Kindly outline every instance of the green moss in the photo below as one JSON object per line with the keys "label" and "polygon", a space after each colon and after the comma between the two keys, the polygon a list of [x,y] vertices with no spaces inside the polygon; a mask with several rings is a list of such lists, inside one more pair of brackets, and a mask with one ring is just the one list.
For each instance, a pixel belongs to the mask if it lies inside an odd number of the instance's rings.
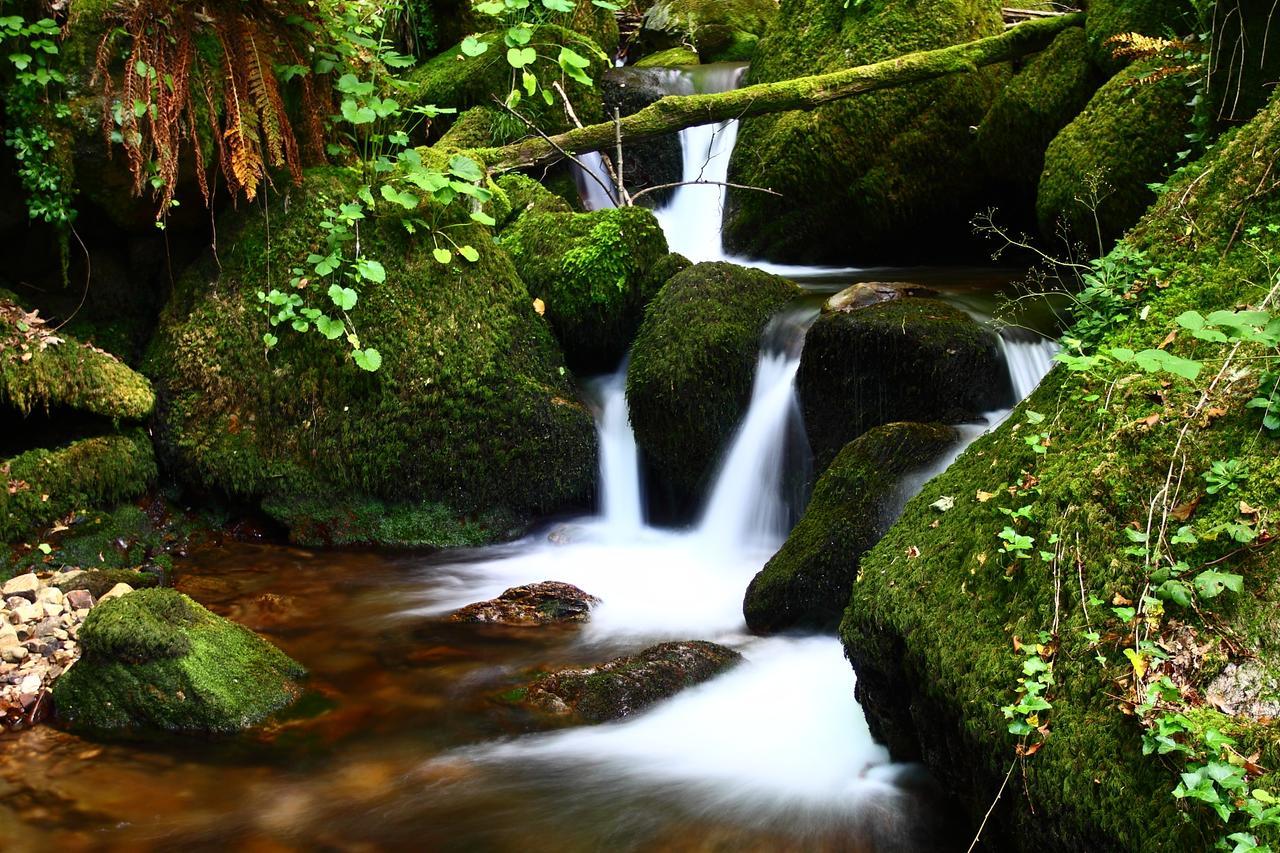
{"label": "green moss", "polygon": [[701,61],[696,51],[682,47],[676,47],[654,53],[634,63],[634,67],[641,68],[677,67],[699,65]]}
{"label": "green moss", "polygon": [[699,38],[699,55],[704,63],[723,62],[750,62],[759,43],[759,35],[727,28],[705,28]]}
{"label": "green moss", "polygon": [[659,0],[646,11],[638,41],[643,53],[691,47],[707,62],[722,61],[740,61],[748,59],[756,41],[778,15],[776,0]]}
{"label": "green moss", "polygon": [[82,658],[56,682],[54,692],[59,722],[75,731],[95,735],[159,732],[192,733],[228,733],[252,727],[296,700],[305,670],[282,652],[243,627],[216,616],[174,589],[140,590],[94,607],[80,629]]}
{"label": "green moss", "polygon": [[1086,32],[1092,60],[1101,68],[1112,74],[1126,63],[1113,58],[1113,45],[1105,44],[1112,36],[1134,33],[1158,37],[1183,36],[1196,32],[1196,15],[1191,0],[1089,0],[1086,21]]}
{"label": "green moss", "polygon": [[123,569],[109,569],[90,569],[68,580],[55,584],[64,593],[76,590],[87,590],[97,599],[122,582],[135,590],[155,587],[160,584],[160,577],[154,573]]}
{"label": "green moss", "polygon": [[[1161,181],[1170,172],[1176,153],[1185,147],[1190,124],[1186,78],[1178,73],[1152,83],[1138,82],[1142,76],[1160,68],[1160,60],[1141,62],[1110,80],[1092,97],[1084,111],[1062,130],[1048,148],[1038,190],[1037,213],[1042,232],[1052,237],[1062,222],[1074,239],[1093,245],[1100,238],[1108,245],[1135,223],[1156,196],[1147,185]],[[1102,182],[1096,220],[1087,205],[1092,187]]]}
{"label": "green moss", "polygon": [[1008,185],[1020,198],[1034,199],[1044,163],[1044,152],[1060,131],[1085,107],[1098,85],[1098,76],[1088,61],[1085,32],[1078,27],[1062,32],[1046,50],[1034,56],[1002,90],[978,128],[978,147],[985,168],[993,180]]}
{"label": "green moss", "polygon": [[564,199],[549,190],[537,181],[521,173],[514,172],[503,175],[496,184],[507,194],[511,210],[509,216],[497,226],[501,231],[527,213],[569,213],[573,210]]}
{"label": "green moss", "polygon": [[555,343],[506,255],[483,226],[462,223],[448,232],[453,239],[476,246],[479,262],[440,264],[431,257],[429,241],[408,237],[395,219],[368,221],[361,233],[363,251],[386,266],[386,283],[366,287],[352,316],[364,346],[377,347],[384,361],[376,374],[355,369],[342,342],[280,328],[278,347],[265,353],[260,339],[268,327],[256,291],[288,286],[288,267],[306,258],[320,237],[321,209],[355,195],[355,179],[342,170],[318,170],[272,215],[269,240],[264,221],[256,214],[237,215],[221,225],[220,271],[208,262],[183,276],[147,360],[166,396],[157,423],[157,441],[174,473],[188,484],[243,500],[315,498],[330,500],[373,498],[391,504],[443,504],[456,519],[476,513],[505,512],[521,517],[582,501],[594,484],[595,437],[591,416],[577,398]]}
{"label": "green moss", "polygon": [[798,627],[831,629],[840,621],[863,554],[872,547],[890,523],[900,501],[898,480],[907,472],[924,467],[958,439],[955,429],[943,426],[901,423],[880,426],[846,445],[818,480],[806,511],[778,552],[752,580],[744,600],[744,615],[751,631],[772,632]]}
{"label": "green moss", "polygon": [[316,546],[368,545],[397,548],[438,548],[474,546],[513,538],[524,530],[520,520],[499,509],[484,512],[474,518],[462,517],[443,504],[431,502],[392,504],[369,498],[352,497],[337,501],[307,496],[289,499],[273,498],[264,502],[263,510],[289,529],[290,541],[303,545]]}
{"label": "green moss", "polygon": [[[981,188],[972,136],[965,129],[979,124],[997,93],[1005,72],[993,68],[845,100],[811,111],[782,113],[743,120],[731,161],[730,181],[777,190],[783,198],[752,192],[730,192],[725,228],[726,247],[738,253],[804,263],[882,260],[898,251],[919,261],[920,233],[929,232],[931,244],[966,233]],[[771,82],[843,69],[916,51],[961,43],[1002,32],[1001,4],[992,0],[877,0],[849,5],[839,0],[783,0],[778,18],[758,44],[749,74],[749,83]]]}
{"label": "green moss", "polygon": [[41,449],[29,451],[0,464],[11,487],[0,491],[0,541],[8,542],[77,509],[110,504],[140,496],[156,478],[157,470],[151,443],[146,433],[138,430],[128,434],[83,439],[55,450]]}
{"label": "green moss", "polygon": [[633,347],[627,380],[627,397],[636,440],[658,469],[686,496],[697,494],[748,404],[762,332],[768,322],[800,293],[798,287],[783,278],[725,263],[704,263],[689,267],[668,280],[648,307]]}
{"label": "green moss", "polygon": [[796,382],[817,470],[824,468],[846,444],[873,426],[898,421],[957,423],[974,418],[1008,400],[1007,372],[1000,361],[995,336],[960,309],[934,299],[907,297],[858,309],[824,313],[808,331]]}
{"label": "green moss", "polygon": [[602,210],[582,214],[566,213],[530,213],[520,217],[501,237],[531,295],[545,301],[545,315],[562,346],[570,367],[587,372],[607,372],[617,366],[639,326],[644,307],[662,283],[652,281],[651,270],[667,253],[666,240],[653,214],[648,209],[634,207]]}
{"label": "green moss", "polygon": [[[1013,637],[1027,638],[1059,625],[1048,739],[1034,756],[1019,764],[1020,785],[1036,811],[1017,801],[994,813],[985,839],[1011,849],[1205,850],[1229,830],[1207,808],[1173,799],[1179,763],[1142,754],[1140,725],[1117,706],[1117,683],[1127,684],[1132,672],[1120,649],[1129,633],[1106,605],[1089,604],[1088,597],[1139,599],[1148,579],[1140,557],[1131,556],[1125,527],[1141,525],[1170,470],[1183,471],[1178,501],[1199,501],[1189,520],[1201,543],[1176,552],[1194,567],[1223,558],[1238,546],[1210,530],[1239,516],[1241,501],[1270,517],[1280,506],[1280,458],[1275,439],[1260,433],[1258,412],[1243,407],[1258,382],[1252,366],[1236,381],[1216,384],[1209,404],[1224,411],[1182,433],[1183,417],[1195,407],[1208,380],[1167,382],[1117,366],[1091,375],[1057,371],[997,430],[972,445],[949,470],[930,482],[876,547],[865,556],[840,630],[873,731],[901,757],[926,756],[944,787],[966,799],[975,822],[984,813],[1007,770],[1016,743],[999,708],[1013,697],[1023,658],[1013,650]],[[1273,97],[1266,111],[1246,127],[1221,139],[1197,166],[1184,169],[1127,239],[1159,270],[1160,286],[1144,288],[1100,346],[1141,349],[1163,345],[1181,311],[1258,304],[1273,282],[1271,260],[1280,250],[1280,237],[1265,229],[1280,218],[1280,192],[1267,178],[1280,151],[1280,98]],[[1246,593],[1207,602],[1213,622],[1230,632],[1233,657],[1253,657],[1271,673],[1279,672],[1280,560],[1267,548],[1220,564],[1244,577]],[[998,532],[1011,521],[1000,510],[1032,505],[1032,520],[1018,525],[1040,545],[1057,533],[1066,553],[1057,573],[1041,559],[1012,560],[999,552]],[[1264,768],[1276,768],[1280,753],[1273,727],[1248,718],[1226,719],[1203,710],[1217,725],[1229,727]],[[1238,492],[1207,495],[1199,475],[1216,459],[1241,458],[1253,472]],[[1175,354],[1206,360],[1215,373],[1227,348],[1181,336],[1168,345]],[[1174,619],[1198,632],[1197,643],[1216,636],[1211,625],[1171,604],[1153,632],[1168,631]],[[1033,453],[1026,442],[1030,410],[1043,414],[1053,439],[1043,455]],[[1204,674],[1176,672],[1193,702],[1222,664],[1207,658]],[[1023,483],[1030,474],[1036,490],[1015,499],[1001,485]],[[1247,345],[1236,355],[1238,366],[1251,365],[1259,352]],[[940,515],[929,505],[943,496],[954,497],[955,507]],[[1277,778],[1267,771],[1250,784],[1271,790]],[[1082,634],[1091,628],[1104,635],[1096,649]],[[1260,228],[1247,242],[1237,238]]]}
{"label": "green moss", "polygon": [[[0,402],[26,416],[35,410],[49,411],[58,408],[67,408],[112,419],[139,420],[149,416],[156,398],[149,382],[112,355],[49,330],[41,324],[33,326],[22,318],[21,309],[5,293],[0,293]],[[22,331],[19,323],[27,326],[29,331]]]}

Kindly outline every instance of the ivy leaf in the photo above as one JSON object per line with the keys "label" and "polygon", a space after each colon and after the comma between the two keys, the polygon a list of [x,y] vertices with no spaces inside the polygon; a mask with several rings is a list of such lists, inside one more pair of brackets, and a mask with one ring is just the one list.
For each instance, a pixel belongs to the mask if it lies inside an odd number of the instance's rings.
{"label": "ivy leaf", "polygon": [[342,336],[345,331],[345,327],[342,321],[328,317],[327,315],[322,314],[314,319],[317,330],[329,340],[334,340]]}
{"label": "ivy leaf", "polygon": [[513,47],[508,50],[507,55],[507,61],[510,66],[517,69],[521,69],[534,63],[537,57],[535,48],[517,48]]}
{"label": "ivy leaf", "polygon": [[263,341],[267,348],[273,348],[278,342],[278,337],[268,332],[263,334]]}
{"label": "ivy leaf", "polygon": [[433,250],[433,255],[436,261],[442,264],[448,264],[452,259],[452,252],[444,248],[437,248]]}
{"label": "ivy leaf", "polygon": [[358,299],[358,295],[356,291],[350,288],[343,287],[335,283],[330,286],[328,294],[334,304],[344,311],[349,310],[354,307]]}
{"label": "ivy leaf", "polygon": [[374,372],[378,370],[382,363],[382,358],[378,350],[371,347],[364,349],[354,349],[352,353],[353,359],[360,368],[368,372]]}
{"label": "ivy leaf", "polygon": [[530,42],[534,31],[529,27],[524,25],[518,25],[507,29],[505,36],[505,40],[509,47],[518,47],[526,45]]}

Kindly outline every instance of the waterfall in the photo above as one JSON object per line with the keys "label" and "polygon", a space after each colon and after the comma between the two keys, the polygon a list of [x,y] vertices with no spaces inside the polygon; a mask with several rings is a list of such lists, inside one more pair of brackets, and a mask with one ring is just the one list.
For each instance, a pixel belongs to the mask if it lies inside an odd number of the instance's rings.
{"label": "waterfall", "polygon": [[1029,397],[1054,364],[1053,359],[1059,348],[1057,342],[1035,333],[1006,327],[999,336],[999,344],[1007,366],[1014,393],[1015,404]]}
{"label": "waterfall", "polygon": [[589,152],[578,157],[586,170],[574,164],[571,170],[579,195],[585,209],[591,211],[609,208],[617,206],[616,190],[604,164],[602,156],[599,152]]}
{"label": "waterfall", "polygon": [[643,527],[644,518],[637,445],[630,425],[625,393],[627,363],[625,360],[618,371],[597,381],[594,388],[600,402],[596,425],[600,450],[599,472],[600,478],[601,515],[605,525],[622,532],[637,532]]}

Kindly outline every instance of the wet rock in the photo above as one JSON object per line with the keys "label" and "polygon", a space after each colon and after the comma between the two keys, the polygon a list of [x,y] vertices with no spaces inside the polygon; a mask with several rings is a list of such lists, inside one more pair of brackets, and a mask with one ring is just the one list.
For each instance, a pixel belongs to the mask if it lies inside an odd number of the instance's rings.
{"label": "wet rock", "polygon": [[508,589],[497,598],[468,605],[452,614],[451,621],[459,622],[516,625],[537,625],[570,622],[584,622],[588,620],[590,609],[601,602],[574,585],[551,581],[546,581]]}
{"label": "wet rock", "polygon": [[159,578],[151,573],[127,569],[107,569],[105,570],[92,570],[72,575],[55,577],[52,583],[62,591],[64,595],[76,590],[86,590],[96,599],[100,599],[115,586],[124,584],[136,589],[156,586],[159,582]]}
{"label": "wet rock", "polygon": [[20,597],[31,602],[36,601],[36,594],[40,588],[39,579],[32,573],[26,573],[15,577],[6,582],[3,587],[2,592],[6,599]]}
{"label": "wet rock", "polygon": [[851,286],[835,294],[827,300],[822,309],[823,313],[852,311],[872,305],[909,297],[920,297],[931,298],[939,295],[936,291],[924,286],[908,282],[862,282]]}
{"label": "wet rock", "polygon": [[599,723],[628,716],[683,689],[710,679],[739,663],[743,657],[734,650],[706,641],[666,642],[649,648],[633,656],[621,657],[595,667],[562,670],[538,679],[514,697],[519,705],[574,722]]}
{"label": "wet rock", "polygon": [[[642,189],[676,183],[682,179],[683,163],[683,149],[677,134],[669,134],[655,139],[632,143],[624,141],[624,176],[628,189],[633,193]],[[600,82],[606,116],[613,116],[615,108],[622,117],[631,115],[659,100],[667,94],[657,76],[642,69],[624,67],[607,70]],[[642,199],[648,199],[656,207],[668,201],[675,190],[670,188],[649,193]]]}

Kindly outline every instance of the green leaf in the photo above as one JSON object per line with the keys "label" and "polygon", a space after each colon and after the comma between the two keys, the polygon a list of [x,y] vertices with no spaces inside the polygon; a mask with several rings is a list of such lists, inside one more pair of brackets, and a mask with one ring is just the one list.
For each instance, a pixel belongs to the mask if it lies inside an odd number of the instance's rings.
{"label": "green leaf", "polygon": [[32,56],[25,53],[13,53],[8,56],[9,61],[19,70],[25,70],[30,64],[32,60]]}
{"label": "green leaf", "polygon": [[381,283],[385,282],[386,274],[385,269],[381,263],[375,260],[361,258],[355,261],[355,267],[362,278],[375,283]]}
{"label": "green leaf", "polygon": [[535,48],[513,48],[508,49],[506,57],[508,63],[512,68],[521,69],[536,62],[537,56]]}
{"label": "green leaf", "polygon": [[46,543],[40,543],[37,547],[40,552],[46,555],[48,555],[53,551],[50,545]]}
{"label": "green leaf", "polygon": [[380,193],[383,198],[400,206],[406,210],[412,210],[416,209],[420,201],[418,197],[409,192],[398,190],[389,184],[383,184],[380,189]]}
{"label": "green leaf", "polygon": [[369,372],[374,372],[378,370],[382,363],[382,358],[378,350],[371,348],[364,349],[353,349],[352,356],[358,366],[362,369]]}
{"label": "green leaf", "polygon": [[590,67],[590,61],[567,47],[562,47],[557,61],[564,73],[584,86],[592,86],[593,82],[583,69]]}
{"label": "green leaf", "polygon": [[510,28],[506,31],[505,38],[507,45],[513,47],[517,47],[528,45],[533,36],[533,32],[532,28],[522,24]]}
{"label": "green leaf", "polygon": [[522,75],[522,81],[526,94],[530,96],[534,95],[537,89],[538,83],[537,77],[528,71],[524,71]]}
{"label": "green leaf", "polygon": [[488,226],[493,226],[497,223],[493,217],[482,211],[476,211],[472,213],[470,218],[475,221]]}
{"label": "green leaf", "polygon": [[469,245],[465,245],[457,249],[460,255],[469,262],[476,263],[479,259],[479,253],[475,248]]}
{"label": "green leaf", "polygon": [[448,249],[442,248],[437,248],[433,250],[433,255],[436,261],[442,264],[448,264],[452,259],[452,254]]}
{"label": "green leaf", "polygon": [[462,42],[460,46],[461,52],[468,57],[473,57],[478,56],[486,52],[489,47],[488,43],[480,40],[473,36],[468,36]]}
{"label": "green leaf", "polygon": [[1236,593],[1243,591],[1243,579],[1241,575],[1210,570],[1206,570],[1195,577],[1193,582],[1199,595],[1203,598],[1210,599],[1216,597],[1226,590]]}
{"label": "green leaf", "polygon": [[335,283],[330,286],[327,293],[335,305],[344,311],[349,310],[354,307],[358,299],[358,295],[356,291],[350,288],[343,287]]}
{"label": "green leaf", "polygon": [[474,183],[483,180],[484,172],[481,166],[474,160],[464,155],[459,154],[452,156],[448,164],[450,173],[463,180]]}
{"label": "green leaf", "polygon": [[278,342],[278,338],[269,332],[264,334],[262,339],[267,348],[273,348]]}

